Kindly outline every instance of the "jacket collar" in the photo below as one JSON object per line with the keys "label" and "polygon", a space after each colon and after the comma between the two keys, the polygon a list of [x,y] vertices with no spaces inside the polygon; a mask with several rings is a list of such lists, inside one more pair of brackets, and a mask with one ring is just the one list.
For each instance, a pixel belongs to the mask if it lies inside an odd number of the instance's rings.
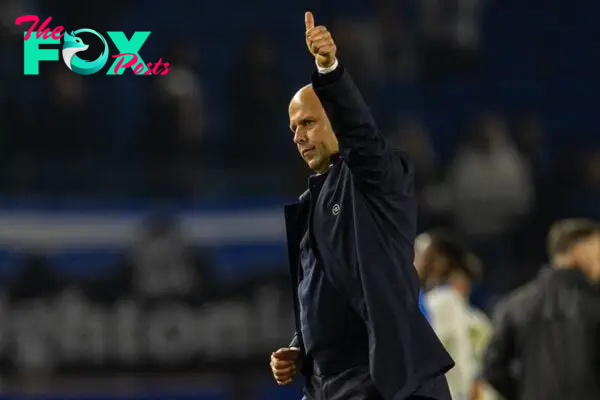
{"label": "jacket collar", "polygon": [[[307,189],[299,196],[299,202],[301,203],[306,201],[309,199],[310,191],[311,190]],[[327,173],[332,166],[341,158],[339,153],[336,153],[331,156],[331,163],[328,170],[324,173]],[[312,176],[315,176],[319,174],[316,174]]]}

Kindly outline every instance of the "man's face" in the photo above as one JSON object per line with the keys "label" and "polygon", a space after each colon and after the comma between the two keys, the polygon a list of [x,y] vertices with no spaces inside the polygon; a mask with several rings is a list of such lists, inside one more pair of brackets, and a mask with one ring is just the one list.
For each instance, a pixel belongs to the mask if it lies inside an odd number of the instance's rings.
{"label": "man's face", "polygon": [[331,162],[331,156],[339,151],[338,142],[323,108],[312,87],[308,86],[301,89],[294,97],[290,103],[289,110],[290,128],[294,134],[293,140],[296,145],[301,156],[312,170],[321,173],[327,170]]}
{"label": "man's face", "polygon": [[600,234],[595,234],[582,241],[573,248],[573,255],[576,265],[583,269],[589,277],[595,280],[600,280]]}

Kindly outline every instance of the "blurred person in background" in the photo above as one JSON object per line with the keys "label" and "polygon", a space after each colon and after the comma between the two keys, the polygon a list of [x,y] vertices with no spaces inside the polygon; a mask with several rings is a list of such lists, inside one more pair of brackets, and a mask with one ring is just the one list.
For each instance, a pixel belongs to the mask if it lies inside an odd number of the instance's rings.
{"label": "blurred person in background", "polygon": [[594,221],[579,219],[569,219],[556,222],[551,228],[548,237],[548,251],[551,267],[542,270],[536,279],[507,296],[498,307],[494,320],[494,333],[485,355],[482,377],[507,399],[518,399],[571,400],[600,398],[600,286],[600,224]]}
{"label": "blurred person in background", "polygon": [[462,75],[472,73],[478,62],[479,57],[480,33],[480,18],[484,1],[478,0],[420,0],[418,4],[422,34],[422,50],[421,67],[425,78],[435,78],[448,75],[457,74]]}
{"label": "blurred person in background", "polygon": [[393,0],[377,0],[377,15],[381,33],[382,41],[381,47],[385,69],[385,76],[388,81],[395,82],[404,82],[414,80],[417,76],[418,63],[412,26],[411,25],[412,17],[409,13],[409,8],[405,2],[400,2]]}
{"label": "blurred person in background", "polygon": [[[365,19],[360,16],[349,17],[344,15],[336,18],[333,23],[340,48],[344,50],[344,58],[348,57],[347,64],[355,72],[357,86],[370,91],[373,85],[381,84],[387,81],[395,81],[413,78],[416,72],[416,62],[410,28],[406,18],[403,14],[403,5],[393,0],[376,0],[375,5],[376,19]],[[365,96],[369,98],[369,92]]]}
{"label": "blurred person in background", "polygon": [[398,121],[395,129],[389,137],[389,141],[392,147],[402,149],[406,154],[415,169],[415,188],[419,203],[419,221],[418,226],[422,229],[427,229],[433,226],[437,226],[437,216],[429,212],[426,194],[428,188],[436,184],[438,179],[437,156],[430,137],[424,126],[419,120],[412,116],[403,116]]}
{"label": "blurred person in background", "polygon": [[145,222],[139,241],[134,250],[132,270],[132,289],[135,297],[142,301],[161,299],[172,299],[188,301],[199,303],[211,295],[214,289],[214,283],[207,271],[208,267],[203,254],[192,251],[175,217],[167,213],[159,213],[149,217]]}
{"label": "blurred person in background", "polygon": [[533,206],[534,196],[532,177],[527,163],[510,140],[504,120],[496,115],[488,114],[479,120],[467,142],[459,149],[450,166],[444,188],[446,197],[442,200],[443,193],[433,192],[428,195],[428,202],[431,208],[442,207],[450,214],[455,226],[460,233],[466,235],[469,243],[486,264],[485,278],[493,280],[501,287],[507,286],[504,280],[508,279],[503,268],[512,262],[512,242],[508,239]]}
{"label": "blurred person in background", "polygon": [[285,208],[289,256],[294,294],[297,332],[289,347],[278,350],[271,355],[272,373],[279,384],[289,384],[303,361],[302,371],[306,377],[305,399],[451,399],[444,375],[454,364],[418,308],[418,278],[413,266],[413,250],[416,227],[416,209],[411,167],[387,143],[377,128],[368,109],[349,74],[337,60],[335,43],[325,26],[315,27],[312,12],[305,13],[307,45],[317,64],[317,71],[312,77],[312,83],[299,90],[289,105],[290,127],[294,134],[294,142],[310,169],[317,173],[309,178],[309,190],[302,195],[299,202]]}
{"label": "blurred person in background", "polygon": [[530,214],[525,216],[517,226],[513,240],[515,247],[515,261],[519,264],[515,266],[521,271],[521,280],[516,282],[514,287],[519,286],[529,281],[537,274],[539,265],[546,260],[545,244],[547,229],[556,218],[557,189],[564,186],[558,177],[551,177],[551,167],[561,166],[561,160],[551,159],[548,144],[548,140],[541,121],[539,117],[531,113],[524,113],[516,119],[514,127],[515,144],[531,172],[534,194],[534,199],[545,199],[536,203]]}
{"label": "blurred person in background", "polygon": [[[362,94],[366,99],[370,99],[371,91],[375,83],[381,83],[381,77],[384,76],[385,68],[383,51],[383,38],[381,34],[381,28],[376,20],[366,20],[361,18],[345,16],[337,16],[332,23],[333,29],[336,33],[336,38],[339,48],[344,50],[344,56],[345,64],[354,71],[356,86],[362,89]],[[372,63],[368,60],[380,60],[381,62]]]}
{"label": "blurred person in background", "polygon": [[469,304],[473,282],[480,277],[481,264],[478,258],[472,253],[449,232],[441,229],[436,229],[419,235],[416,241],[415,252],[415,266],[421,278],[425,289],[425,308],[429,315],[432,327],[456,363],[455,367],[446,374],[453,399],[494,399],[493,394],[485,385],[477,382],[476,378],[481,367],[483,351],[491,334],[491,324],[483,313]]}
{"label": "blurred person in background", "polygon": [[453,271],[466,264],[467,251],[445,232],[439,230],[422,234],[416,239],[415,254],[415,266],[424,284],[425,292],[424,299],[425,307],[429,315],[431,325],[446,349],[455,361],[455,367],[446,374],[451,394],[453,399],[466,399],[474,369],[473,362],[473,351],[469,340],[468,323],[468,306],[461,293],[449,283],[449,279],[452,275]]}
{"label": "blurred person in background", "polygon": [[436,156],[432,141],[428,133],[422,123],[417,119],[411,116],[404,116],[399,119],[395,130],[389,138],[390,144],[395,148],[401,148],[409,157],[415,169],[415,185],[418,192],[432,183],[436,176]]}
{"label": "blurred person in background", "polygon": [[197,72],[198,66],[198,59],[185,43],[179,43],[172,51],[168,59],[175,68],[162,78],[154,80],[151,95],[152,101],[147,102],[146,119],[142,126],[141,145],[144,152],[144,167],[153,172],[145,175],[149,181],[146,185],[147,194],[160,196],[176,194],[183,196],[193,196],[202,194],[206,183],[206,176],[202,172],[201,158],[209,153],[205,151],[208,113],[206,107],[202,82]]}

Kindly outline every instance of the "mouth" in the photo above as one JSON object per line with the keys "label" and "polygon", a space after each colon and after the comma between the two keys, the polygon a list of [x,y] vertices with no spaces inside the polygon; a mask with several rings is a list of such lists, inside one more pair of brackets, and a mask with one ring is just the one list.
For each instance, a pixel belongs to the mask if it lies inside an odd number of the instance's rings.
{"label": "mouth", "polygon": [[315,150],[315,147],[310,147],[312,148],[307,148],[302,150],[301,153],[302,156],[304,157],[311,152]]}

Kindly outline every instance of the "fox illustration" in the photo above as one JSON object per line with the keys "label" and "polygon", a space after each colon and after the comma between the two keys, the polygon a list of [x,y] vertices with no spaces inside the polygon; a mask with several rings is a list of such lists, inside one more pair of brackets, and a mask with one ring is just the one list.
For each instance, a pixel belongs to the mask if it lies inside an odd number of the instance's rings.
{"label": "fox illustration", "polygon": [[83,42],[81,38],[77,37],[74,32],[69,33],[65,32],[64,38],[64,42],[62,51],[63,59],[68,68],[79,74],[85,75],[89,75],[99,71],[106,63],[108,58],[108,54],[107,50],[108,46],[104,38],[95,31],[87,29],[82,29],[77,31],[77,33],[84,32],[92,33],[99,37],[103,41],[105,48],[99,58],[93,61],[89,61],[83,60],[75,54],[86,50],[90,47]]}

